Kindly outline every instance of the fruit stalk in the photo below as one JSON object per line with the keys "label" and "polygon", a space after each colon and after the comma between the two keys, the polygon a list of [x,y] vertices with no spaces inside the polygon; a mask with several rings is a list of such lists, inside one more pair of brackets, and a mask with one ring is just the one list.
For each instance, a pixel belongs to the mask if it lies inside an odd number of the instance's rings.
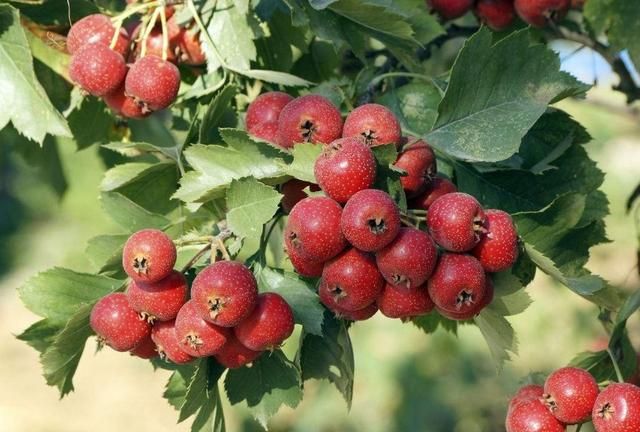
{"label": "fruit stalk", "polygon": [[618,382],[620,383],[624,383],[626,381],[625,380],[622,374],[618,363],[613,353],[610,348],[607,348],[607,352],[612,361]]}
{"label": "fruit stalk", "polygon": [[169,42],[169,34],[167,25],[167,21],[166,12],[164,7],[159,7],[160,13],[162,32],[163,41],[162,50],[162,58],[165,62],[168,58]]}
{"label": "fruit stalk", "polygon": [[161,7],[156,8],[151,16],[149,21],[143,33],[141,40],[142,48],[141,47],[140,58],[145,57],[147,49],[147,41],[157,21],[158,17],[164,9]]}

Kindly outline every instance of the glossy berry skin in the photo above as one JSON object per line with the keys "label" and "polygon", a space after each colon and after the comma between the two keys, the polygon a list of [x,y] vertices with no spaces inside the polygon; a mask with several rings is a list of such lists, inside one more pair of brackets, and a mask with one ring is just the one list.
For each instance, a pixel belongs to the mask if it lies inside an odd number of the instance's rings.
{"label": "glossy berry skin", "polygon": [[396,237],[400,229],[400,215],[398,207],[390,196],[385,192],[374,189],[366,189],[355,194],[346,204],[343,210],[341,221],[341,227],[347,241],[360,250],[372,252],[378,251],[392,242]]}
{"label": "glossy berry skin", "polygon": [[345,138],[336,140],[326,147],[315,162],[314,173],[320,187],[328,196],[340,203],[344,203],[356,193],[362,190],[372,187],[375,181],[376,173],[376,162],[372,150],[360,140],[356,138]]}
{"label": "glossy berry skin", "polygon": [[235,369],[241,367],[250,363],[257,359],[263,353],[259,351],[253,351],[246,347],[238,341],[233,332],[231,332],[226,344],[213,356],[222,365],[230,369]]}
{"label": "glossy berry skin", "polygon": [[138,104],[133,98],[125,95],[124,82],[115,90],[103,96],[103,99],[107,106],[116,114],[126,118],[140,119],[148,116],[152,112],[143,112],[143,107]]}
{"label": "glossy berry skin", "polygon": [[273,144],[276,144],[277,138],[277,132],[278,126],[277,122],[267,122],[256,125],[248,130],[249,134],[255,137]]}
{"label": "glossy berry skin", "polygon": [[247,130],[252,130],[255,126],[266,123],[274,123],[277,125],[279,116],[281,112],[287,104],[293,100],[294,98],[286,93],[275,91],[261,94],[248,106],[246,114],[245,122]]}
{"label": "glossy berry skin", "polygon": [[416,287],[412,289],[408,289],[405,287],[387,284],[386,285],[377,300],[377,305],[381,313],[389,318],[409,319],[409,318],[426,314],[432,311],[434,307],[434,303],[429,297],[426,285]]}
{"label": "glossy berry skin", "polygon": [[372,103],[359,106],[352,111],[345,120],[342,137],[355,137],[363,139],[368,146],[375,146],[387,144],[399,144],[401,137],[401,130],[400,125],[395,115],[389,109],[382,105]]}
{"label": "glossy berry skin", "polygon": [[561,422],[554,417],[542,402],[536,399],[529,399],[521,402],[517,404],[508,412],[505,425],[507,432],[565,432],[566,428]]}
{"label": "glossy berry skin", "polygon": [[231,327],[235,326],[248,316],[253,310],[257,303],[258,296],[257,283],[251,271],[241,263],[233,261],[218,261],[202,270],[194,279],[191,292],[191,297],[198,309],[201,317],[207,321],[222,327]]}
{"label": "glossy berry skin", "polygon": [[136,282],[149,283],[155,283],[167,277],[173,270],[175,263],[177,254],[175,246],[170,238],[162,231],[155,229],[145,229],[137,232],[130,236],[123,248],[123,259],[122,264],[125,271],[129,277]]}
{"label": "glossy berry skin", "polygon": [[480,241],[471,252],[479,260],[486,272],[498,272],[506,270],[512,266],[517,260],[519,252],[517,232],[510,215],[503,210],[485,210],[485,235],[481,237]]}
{"label": "glossy berry skin", "polygon": [[521,387],[515,395],[511,399],[508,407],[508,411],[512,410],[514,406],[522,402],[532,400],[542,400],[544,393],[544,387],[540,385],[532,384]]}
{"label": "glossy berry skin", "polygon": [[573,367],[567,367],[556,370],[547,379],[544,386],[544,399],[547,406],[555,417],[562,422],[566,424],[574,424],[581,423],[589,419],[594,405],[599,392],[598,384],[590,373],[582,369]]}
{"label": "glossy berry skin", "polygon": [[421,209],[428,210],[432,203],[437,199],[446,194],[457,192],[456,186],[450,180],[440,177],[435,177],[427,186],[424,192],[410,201],[409,206],[414,209]]}
{"label": "glossy berry skin", "polygon": [[88,93],[95,96],[102,96],[116,90],[121,85],[125,78],[126,72],[126,66],[123,56],[112,50],[108,46],[97,44],[90,44],[82,47],[72,56],[69,68],[69,75],[72,81]]}
{"label": "glossy berry skin", "polygon": [[230,335],[231,330],[227,328],[217,326],[206,321],[199,315],[199,309],[193,301],[189,301],[182,307],[177,315],[175,322],[175,333],[182,350],[194,357],[205,357],[210,356],[218,352],[223,347]]}
{"label": "glossy berry skin", "polygon": [[[109,47],[113,37],[115,29],[109,17],[101,14],[92,14],[81,19],[74,24],[69,31],[66,42],[67,49],[70,54],[74,54],[82,47],[89,44],[98,44]],[[114,49],[125,58],[129,49],[130,40],[126,30],[121,27]]]}
{"label": "glossy berry skin", "polygon": [[475,6],[474,11],[479,20],[492,29],[498,31],[506,29],[512,24],[516,17],[514,6],[514,0],[479,0]]}
{"label": "glossy berry skin", "polygon": [[377,252],[376,257],[376,262],[380,272],[388,283],[408,289],[415,288],[424,284],[431,275],[436,266],[438,254],[435,244],[428,234],[415,228],[400,228],[397,236],[389,245]]}
{"label": "glossy berry skin", "polygon": [[517,13],[524,22],[536,27],[542,27],[546,26],[549,20],[557,20],[563,18],[570,6],[571,0],[515,0],[514,5]]}
{"label": "glossy berry skin", "polygon": [[340,205],[330,198],[322,197],[308,197],[296,204],[290,214],[284,232],[286,250],[295,250],[299,256],[311,261],[324,262],[338,255],[347,245],[340,226],[342,213]]}
{"label": "glossy berry skin", "polygon": [[476,316],[481,313],[483,309],[489,305],[493,301],[494,295],[494,286],[490,277],[486,274],[485,279],[485,287],[484,294],[478,294],[482,296],[473,307],[459,312],[446,311],[441,309],[438,312],[445,317],[454,320],[463,321],[472,319]]}
{"label": "glossy berry skin", "polygon": [[378,311],[378,307],[375,302],[370,305],[362,309],[355,311],[348,311],[337,308],[335,305],[333,307],[336,318],[351,321],[364,321],[369,319],[373,317]]}
{"label": "glossy berry skin", "polygon": [[115,350],[123,352],[132,350],[146,338],[149,334],[151,327],[146,321],[142,319],[136,311],[131,308],[125,294],[121,293],[112,293],[104,297],[97,302],[93,308],[90,317],[90,323],[91,327],[101,340]]}
{"label": "glossy berry skin", "polygon": [[307,195],[304,190],[308,187],[311,192],[316,192],[320,190],[318,185],[293,178],[281,185],[280,191],[284,195],[281,202],[281,206],[286,213],[290,213],[294,206],[303,199],[307,197]]}
{"label": "glossy berry skin", "polygon": [[599,394],[595,402],[592,413],[593,422],[596,432],[634,432],[640,430],[640,388],[631,384],[623,384],[615,383],[610,385]]}
{"label": "glossy berry skin", "polygon": [[182,273],[174,270],[165,278],[153,284],[131,281],[126,294],[131,307],[147,319],[152,322],[156,320],[163,321],[167,321],[175,319],[178,312],[187,300],[188,294],[188,285],[186,279]]}
{"label": "glossy berry skin", "polygon": [[470,195],[463,193],[458,192],[444,195],[433,202],[429,208],[427,216],[427,223],[431,236],[437,244],[448,251],[457,252],[466,252],[474,248],[479,242],[484,229],[485,215],[483,210],[477,200]]}
{"label": "glossy berry skin", "polygon": [[137,60],[130,68],[125,81],[125,88],[126,94],[134,98],[139,103],[144,105],[143,112],[161,110],[166,108],[172,104],[175,100],[180,86],[180,73],[175,65],[156,56],[148,55]]}
{"label": "glossy berry skin", "polygon": [[161,359],[167,361],[177,364],[186,364],[195,359],[182,349],[179,341],[176,335],[175,326],[175,321],[156,322],[152,328],[151,335],[152,339],[157,347],[158,353]]}
{"label": "glossy berry skin", "polygon": [[151,359],[157,357],[158,355],[157,347],[151,338],[150,331],[146,338],[138,344],[135,348],[130,351],[131,355],[144,359]]}
{"label": "glossy berry skin", "polygon": [[324,266],[324,262],[320,262],[307,259],[300,254],[295,248],[287,249],[287,253],[295,271],[300,275],[306,277],[311,277],[315,278],[321,276]]}
{"label": "glossy berry skin", "polygon": [[254,351],[272,350],[277,348],[293,333],[294,327],[294,319],[293,312],[290,306],[279,294],[268,292],[259,295],[257,305],[251,314],[234,328],[236,338],[245,346]]}
{"label": "glossy berry skin", "polygon": [[323,272],[319,290],[320,300],[326,307],[335,312],[345,311],[352,312],[361,310],[374,303],[384,286],[384,280],[378,270],[373,257],[369,254],[353,248],[352,247],[326,264]]}
{"label": "glossy berry skin", "polygon": [[177,41],[179,56],[179,61],[183,64],[191,66],[200,66],[206,64],[206,57],[202,48],[200,40],[199,32],[192,29],[186,29],[179,33],[176,43]]}
{"label": "glossy berry skin", "polygon": [[427,0],[427,4],[435,11],[445,19],[450,20],[460,17],[467,13],[473,7],[473,0]]}
{"label": "glossy berry skin", "polygon": [[469,255],[445,253],[440,258],[435,270],[428,283],[429,294],[438,309],[444,315],[448,317],[447,313],[451,313],[453,319],[457,319],[460,314],[476,311],[486,292],[486,279],[484,271],[477,259]]}
{"label": "glossy berry skin", "polygon": [[297,143],[305,143],[328,144],[339,138],[342,132],[342,120],[340,112],[328,99],[318,95],[307,95],[295,99],[287,104],[282,110],[278,118],[278,125],[277,144],[285,148],[291,148]]}
{"label": "glossy berry skin", "polygon": [[413,138],[409,138],[411,144],[404,148],[398,157],[395,166],[405,171],[407,175],[400,178],[401,183],[408,198],[416,197],[425,191],[429,184],[435,176],[437,171],[437,166],[435,154],[430,146],[422,140],[416,140]]}

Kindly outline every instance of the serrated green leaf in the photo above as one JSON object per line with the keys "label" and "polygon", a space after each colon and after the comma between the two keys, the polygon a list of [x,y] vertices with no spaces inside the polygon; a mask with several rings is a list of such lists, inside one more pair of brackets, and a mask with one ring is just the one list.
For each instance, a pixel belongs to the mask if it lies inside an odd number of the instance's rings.
{"label": "serrated green leaf", "polygon": [[374,184],[374,188],[383,190],[391,196],[402,211],[406,211],[407,207],[407,202],[405,193],[400,180],[402,176],[402,172],[395,168],[394,165],[397,159],[397,149],[395,144],[386,144],[388,145],[376,146],[372,148],[376,161],[376,180]]}
{"label": "serrated green leaf", "polygon": [[316,160],[322,151],[322,146],[309,143],[299,143],[292,148],[293,162],[287,166],[287,174],[295,178],[312,183],[317,183],[314,173],[314,166]]}
{"label": "serrated green leaf", "polygon": [[430,131],[435,123],[438,113],[438,106],[442,98],[440,91],[436,86],[431,83],[417,80],[400,88],[393,88],[389,91],[385,93],[379,98],[379,102],[385,105],[391,109],[399,120],[403,129],[411,131],[420,134],[425,134]]}
{"label": "serrated green leaf", "polygon": [[217,129],[224,114],[230,107],[230,105],[237,92],[237,88],[233,85],[228,85],[221,90],[209,104],[202,118],[199,131],[199,142],[204,144],[214,142],[219,136]]}
{"label": "serrated green leaf", "polygon": [[124,229],[134,231],[147,228],[154,228],[161,229],[169,225],[170,221],[163,216],[148,211],[121,194],[116,192],[102,192],[101,199],[102,207],[109,216]]}
{"label": "serrated green leaf", "polygon": [[161,153],[175,161],[178,159],[178,151],[176,146],[165,146],[153,144],[145,142],[130,142],[113,142],[103,145],[103,147],[116,152],[125,156],[132,157],[138,156],[142,153]]}
{"label": "serrated green leaf", "polygon": [[511,354],[517,354],[518,346],[518,341],[512,326],[503,316],[488,308],[486,308],[474,319],[475,323],[479,328],[489,347],[493,359],[498,370],[502,370],[505,361],[510,360]]}
{"label": "serrated green leaf", "polygon": [[165,387],[165,391],[163,392],[163,396],[168,402],[172,406],[177,410],[180,410],[184,403],[188,385],[191,381],[192,377],[195,372],[195,365],[191,364],[187,365],[181,366],[178,369],[174,370]]}
{"label": "serrated green leaf", "polygon": [[209,396],[210,402],[201,408],[195,418],[191,428],[191,432],[225,432],[226,428],[220,392],[217,386],[216,386],[210,390],[210,394]]}
{"label": "serrated green leaf", "polygon": [[109,276],[126,278],[122,266],[122,250],[125,243],[129,236],[128,234],[122,234],[120,235],[102,235],[94,237],[88,241],[86,252],[89,259],[97,268],[97,272]]}
{"label": "serrated green leaf", "polygon": [[180,408],[180,412],[178,422],[182,422],[196,413],[211,402],[209,393],[212,388],[217,388],[217,382],[225,369],[220,365],[209,358],[205,358],[200,360],[192,376],[186,391],[184,400]]}
{"label": "serrated green leaf", "polygon": [[457,328],[458,324],[457,321],[450,320],[445,318],[436,312],[430,312],[432,313],[412,318],[411,321],[414,325],[423,331],[428,334],[432,334],[441,326],[445,330],[457,335]]}
{"label": "serrated green leaf", "polygon": [[131,162],[117,165],[106,172],[100,185],[100,190],[107,192],[113,191],[160,171],[160,175],[164,174],[166,170],[175,170],[175,164],[172,162],[150,163],[136,162]]}
{"label": "serrated green leaf", "polygon": [[640,32],[640,5],[638,2],[625,0],[590,0],[585,3],[584,11],[584,15],[596,33],[606,33],[608,41],[618,50],[628,49],[633,61],[636,65],[640,64],[640,42],[637,37]]}
{"label": "serrated green leaf", "polygon": [[16,338],[25,342],[33,348],[42,353],[52,345],[56,337],[63,327],[64,326],[58,323],[54,323],[50,320],[45,318],[33,324],[22,333],[16,337]]}
{"label": "serrated green leaf", "polygon": [[306,87],[313,84],[309,81],[291,74],[283,72],[271,70],[252,69],[248,70],[239,70],[237,72],[245,76],[259,80],[265,81],[270,83],[293,87]]}
{"label": "serrated green leaf", "polygon": [[109,114],[103,102],[94,97],[85,97],[80,106],[73,110],[67,118],[70,127],[75,141],[79,150],[86,148],[96,143],[103,143],[107,140],[113,126],[115,118]]}

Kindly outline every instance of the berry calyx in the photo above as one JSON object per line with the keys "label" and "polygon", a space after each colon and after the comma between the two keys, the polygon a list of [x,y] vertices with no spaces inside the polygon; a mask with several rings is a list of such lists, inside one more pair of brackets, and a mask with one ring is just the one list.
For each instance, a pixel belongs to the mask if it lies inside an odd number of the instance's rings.
{"label": "berry calyx", "polygon": [[485,235],[481,237],[480,242],[472,249],[472,254],[479,260],[486,272],[498,272],[503,271],[513,266],[517,260],[519,252],[517,232],[510,215],[504,211],[491,209],[485,211]]}
{"label": "berry calyx", "polygon": [[72,81],[88,93],[95,96],[102,96],[118,89],[125,78],[126,72],[126,65],[123,57],[118,53],[107,46],[99,44],[89,44],[82,47],[73,54],[69,68],[69,75]]}
{"label": "berry calyx", "polygon": [[150,359],[158,357],[158,353],[157,348],[151,337],[150,331],[149,333],[135,348],[130,351],[131,355],[136,356],[143,359]]}
{"label": "berry calyx", "polygon": [[398,207],[390,196],[385,192],[374,189],[365,189],[353,195],[346,204],[343,210],[341,220],[341,228],[347,241],[357,248],[364,251],[375,252],[385,247],[395,239],[400,229],[400,215]]}
{"label": "berry calyx", "polygon": [[410,208],[428,210],[432,203],[437,199],[446,194],[457,192],[457,188],[450,180],[440,177],[435,177],[427,186],[424,192],[411,200],[409,204]]}
{"label": "berry calyx", "polygon": [[279,116],[281,112],[287,104],[293,100],[294,98],[288,94],[283,92],[274,91],[261,94],[248,106],[245,119],[246,129],[249,131],[259,125],[267,123],[274,123],[277,125]]}
{"label": "berry calyx", "polygon": [[128,276],[136,282],[153,283],[160,281],[169,275],[173,270],[177,255],[176,248],[172,241],[164,232],[154,229],[145,229],[137,232],[130,236],[123,248],[123,259],[122,264],[124,269]]}
{"label": "berry calyx", "polygon": [[405,171],[407,175],[400,178],[401,183],[408,198],[414,197],[424,192],[435,176],[437,171],[437,164],[435,154],[430,146],[422,140],[417,140],[414,138],[404,138],[412,143],[405,147],[398,157],[395,166]]}
{"label": "berry calyx", "polygon": [[248,316],[253,310],[256,304],[258,296],[257,283],[251,271],[241,263],[232,261],[219,261],[203,269],[194,279],[191,292],[191,297],[198,309],[200,316],[205,320],[222,327],[231,327],[235,326]]}
{"label": "berry calyx", "polygon": [[484,294],[478,294],[483,296],[477,301],[474,307],[460,312],[455,312],[442,310],[438,310],[439,313],[449,319],[463,321],[472,319],[476,316],[493,301],[494,295],[494,287],[492,279],[487,274],[485,277],[485,287]]}
{"label": "berry calyx", "polygon": [[232,331],[230,334],[225,345],[214,355],[215,359],[222,365],[230,369],[235,369],[246,365],[253,362],[255,360],[263,353],[259,351],[253,351],[246,347],[238,341]]}
{"label": "berry calyx", "polygon": [[227,341],[231,332],[228,328],[220,327],[210,323],[202,318],[199,313],[199,309],[193,301],[189,301],[180,309],[175,321],[175,331],[182,350],[194,357],[205,357],[210,356],[218,352]]}
{"label": "berry calyx", "polygon": [[390,284],[387,283],[377,300],[377,305],[381,313],[389,318],[399,318],[404,320],[409,318],[426,314],[432,311],[434,307],[434,303],[429,296],[426,285],[421,286],[417,286],[412,289],[408,289],[404,287]]}
{"label": "berry calyx", "polygon": [[640,387],[625,383],[613,383],[601,392],[596,399],[592,413],[593,424],[597,432],[628,432],[640,430]]}
{"label": "berry calyx", "polygon": [[[82,47],[89,44],[98,44],[109,47],[112,41],[114,35],[115,29],[109,17],[101,14],[93,14],[85,17],[73,24],[68,33],[66,42],[67,50],[70,54],[75,54]],[[121,28],[115,45],[114,50],[126,58],[129,49],[130,39],[126,30]]]}
{"label": "berry calyx", "polygon": [[401,130],[400,125],[395,115],[389,109],[382,105],[371,103],[356,107],[346,118],[342,135],[344,137],[357,137],[363,139],[368,146],[375,146],[387,144],[399,144],[401,137]]}
{"label": "berry calyx", "polygon": [[129,304],[129,303],[124,293],[112,293],[104,297],[97,302],[91,311],[90,322],[91,327],[98,336],[100,342],[106,344],[115,350],[123,352],[132,350],[142,342],[149,334],[151,327]]}
{"label": "berry calyx", "polygon": [[516,12],[522,20],[535,27],[543,27],[547,25],[549,21],[556,21],[561,19],[565,16],[571,4],[571,0],[515,0],[514,4]]}
{"label": "berry calyx", "polygon": [[505,424],[507,432],[566,432],[566,427],[560,421],[556,419],[540,400],[534,399],[526,400],[514,405],[507,415]]}
{"label": "berry calyx", "polygon": [[340,112],[328,99],[318,95],[307,95],[295,99],[287,104],[282,110],[278,118],[278,125],[277,144],[287,149],[298,143],[313,143],[328,144],[339,138],[342,132],[342,120]]}
{"label": "berry calyx", "polygon": [[457,192],[441,196],[432,203],[427,214],[427,223],[431,236],[437,244],[448,251],[457,252],[463,252],[470,251],[480,241],[485,229],[485,213],[476,199],[470,195],[463,193]]}
{"label": "berry calyx", "polygon": [[131,281],[126,294],[131,307],[135,310],[151,323],[157,321],[168,321],[176,318],[177,313],[187,300],[188,294],[188,285],[186,279],[182,273],[174,270],[166,278],[154,283],[148,283]]}
{"label": "berry calyx", "polygon": [[180,74],[176,66],[170,62],[166,61],[159,57],[148,55],[137,60],[131,67],[126,77],[125,84],[126,94],[134,98],[142,107],[143,112],[155,111],[164,109],[171,105],[175,100],[180,86]]}
{"label": "berry calyx", "polygon": [[295,205],[303,199],[308,197],[304,190],[308,187],[310,191],[315,192],[319,191],[320,189],[318,185],[296,179],[292,179],[281,185],[280,191],[284,195],[281,202],[281,205],[285,213],[289,214]]}
{"label": "berry calyx", "polygon": [[470,11],[473,5],[473,0],[427,0],[427,3],[431,8],[445,19],[450,20],[460,17]]}
{"label": "berry calyx", "polygon": [[474,8],[474,11],[479,20],[495,31],[503,30],[509,27],[515,19],[516,15],[513,0],[478,0]]}
{"label": "berry calyx", "polygon": [[582,369],[573,367],[567,367],[556,370],[547,379],[544,386],[544,401],[546,405],[557,419],[566,424],[574,424],[581,423],[588,420],[599,392],[598,384],[590,373]]}
{"label": "berry calyx", "polygon": [[245,346],[254,351],[273,350],[277,348],[293,333],[294,325],[294,318],[292,309],[286,301],[279,294],[268,292],[259,295],[257,305],[251,314],[234,328],[236,338]]}
{"label": "berry calyx", "polygon": [[163,360],[172,362],[176,364],[185,364],[190,362],[195,359],[182,349],[179,341],[176,335],[175,326],[175,320],[170,321],[158,322],[153,326],[151,333],[152,339],[156,345],[159,357]]}
{"label": "berry calyx", "polygon": [[375,181],[376,173],[376,162],[372,150],[357,138],[343,138],[334,141],[325,147],[315,163],[314,170],[315,177],[321,189],[330,197],[340,203],[344,203],[356,193],[362,190],[372,187]]}

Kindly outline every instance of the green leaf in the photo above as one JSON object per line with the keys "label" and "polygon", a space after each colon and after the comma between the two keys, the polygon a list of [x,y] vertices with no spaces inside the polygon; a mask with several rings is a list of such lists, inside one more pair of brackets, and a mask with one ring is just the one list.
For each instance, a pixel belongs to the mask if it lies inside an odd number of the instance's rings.
{"label": "green leaf", "polygon": [[459,54],[451,73],[451,78],[444,97],[439,107],[439,115],[433,131],[425,136],[426,140],[436,148],[456,158],[469,161],[500,161],[508,158],[518,151],[521,140],[546,109],[548,104],[559,97],[584,92],[586,87],[568,74],[560,71],[560,63],[557,55],[541,44],[531,44],[528,30],[517,31],[493,44],[492,32],[485,27],[469,39]]}
{"label": "green leaf", "polygon": [[395,144],[385,144],[387,145],[377,146],[372,148],[376,160],[377,168],[376,180],[374,186],[374,188],[383,190],[389,194],[399,206],[402,211],[406,211],[407,207],[407,202],[405,193],[400,180],[404,172],[394,167],[397,157],[397,149]]}
{"label": "green leaf", "polygon": [[488,345],[495,364],[498,371],[502,370],[505,361],[510,360],[511,356],[510,353],[517,354],[518,341],[512,326],[503,316],[491,309],[486,308],[474,319],[475,323],[479,328]]}
{"label": "green leaf", "polygon": [[522,283],[518,277],[511,270],[493,274],[494,293],[494,299],[488,308],[493,310],[500,315],[505,316],[511,316],[519,314],[525,311],[532,303],[532,299],[524,289]]}
{"label": "green leaf", "polygon": [[10,2],[25,15],[35,22],[49,26],[68,26],[70,21],[75,22],[87,15],[101,12],[98,8],[92,1],[86,0],[15,0]]}
{"label": "green leaf", "polygon": [[189,364],[180,367],[174,370],[167,383],[164,390],[163,396],[176,410],[180,410],[184,403],[188,386],[191,381],[193,375],[194,375],[196,366]]}
{"label": "green leaf", "polygon": [[214,142],[217,137],[219,137],[218,128],[225,112],[229,109],[234,98],[237,93],[237,88],[233,85],[228,85],[221,90],[212,100],[208,106],[203,116],[199,131],[199,141],[204,144]]}
{"label": "green leaf", "polygon": [[90,305],[105,295],[117,289],[122,282],[108,277],[74,272],[74,271],[62,268],[54,268],[38,274],[27,281],[19,290],[19,296],[27,308],[34,313],[44,318],[48,318],[51,324],[63,324],[80,308],[85,305]]}
{"label": "green leaf", "polygon": [[302,334],[300,346],[296,361],[299,365],[302,372],[302,377],[304,381],[311,379],[325,379],[331,381],[343,396],[349,408],[351,408],[353,395],[354,365],[354,356],[352,344],[344,321],[336,319],[330,314],[326,312],[321,334],[311,334],[305,330]]}
{"label": "green leaf", "polygon": [[306,87],[313,84],[309,81],[291,74],[283,72],[271,70],[252,69],[250,70],[240,70],[236,72],[251,78],[285,86],[298,87]]}
{"label": "green leaf", "polygon": [[113,220],[123,228],[130,231],[134,231],[147,228],[154,228],[161,229],[169,225],[170,221],[163,216],[148,211],[121,194],[116,192],[102,192],[101,199],[102,206],[106,213],[110,215]]}
{"label": "green leaf", "polygon": [[191,428],[191,432],[225,432],[226,428],[222,404],[219,390],[216,384],[216,386],[209,390],[209,402],[201,408],[195,418]]}
{"label": "green leaf", "polygon": [[320,303],[318,297],[313,288],[295,274],[264,267],[257,270],[257,277],[259,288],[261,292],[274,292],[282,296],[292,308],[294,314],[295,322],[302,325],[305,331],[310,334],[321,335],[322,331],[324,313],[324,309]]}
{"label": "green leaf", "polygon": [[114,191],[124,186],[140,180],[160,170],[162,175],[167,169],[175,171],[175,164],[172,162],[150,163],[142,162],[132,162],[117,165],[106,172],[100,186],[100,190],[107,192]]}
{"label": "green leaf", "polygon": [[145,142],[132,142],[127,141],[123,142],[112,142],[101,146],[125,156],[132,157],[138,156],[142,153],[161,153],[175,161],[178,159],[178,151],[176,145],[162,146],[165,142],[160,142],[157,144],[153,144]]}
{"label": "green leaf", "polygon": [[416,81],[398,88],[393,88],[389,91],[385,93],[379,98],[379,102],[387,106],[392,110],[399,120],[403,129],[419,134],[425,134],[430,131],[435,123],[438,113],[438,105],[442,99],[440,91],[436,86],[429,82]]}
{"label": "green leaf", "polygon": [[16,338],[25,342],[33,348],[42,353],[52,345],[58,333],[62,330],[63,326],[58,323],[52,323],[51,320],[45,318],[33,324],[22,333],[16,337]]}
{"label": "green leaf", "polygon": [[636,65],[640,65],[640,42],[637,37],[640,32],[640,3],[626,0],[590,0],[585,4],[584,11],[584,15],[595,32],[600,33],[606,33],[608,41],[615,49],[620,50],[628,49],[632,59]]}
{"label": "green leaf", "polygon": [[119,235],[102,235],[94,237],[88,241],[86,251],[88,259],[97,267],[97,272],[109,276],[126,278],[125,274],[122,268],[122,250],[124,245],[130,234],[121,234]]}
{"label": "green leaf", "polygon": [[181,406],[178,422],[181,422],[193,415],[199,410],[210,403],[209,391],[213,388],[217,388],[217,382],[225,369],[210,358],[200,360],[192,376],[186,392],[184,401]]}
{"label": "green leaf", "polygon": [[0,129],[2,129],[11,121],[15,127],[22,135],[41,144],[47,134],[59,136],[72,137],[66,121],[58,111],[54,108],[36,77],[33,67],[33,60],[25,33],[20,23],[20,16],[17,10],[6,4],[0,4],[0,82],[12,84],[0,86],[0,98],[3,102],[3,108],[0,112]]}
{"label": "green leaf", "polygon": [[322,146],[310,143],[299,143],[292,148],[293,162],[287,166],[287,174],[298,179],[312,183],[317,183],[314,173],[314,166],[316,160],[322,151]]}
{"label": "green leaf", "polygon": [[412,323],[427,334],[432,334],[441,326],[443,329],[455,334],[457,333],[457,321],[450,320],[445,318],[436,312],[432,312],[425,315],[419,316],[411,319]]}
{"label": "green leaf", "polygon": [[95,143],[105,143],[109,136],[114,123],[114,118],[106,109],[104,103],[96,98],[90,97],[85,97],[82,101],[81,105],[71,112],[68,118],[68,122],[79,150],[86,148]]}
{"label": "green leaf", "polygon": [[294,364],[290,362],[279,349],[270,353],[265,353],[260,358],[253,362],[252,366],[229,370],[225,380],[225,389],[230,403],[234,405],[244,401],[255,418],[266,428],[268,419],[272,416],[284,405],[294,408],[299,404],[302,398],[301,378],[300,372]]}

